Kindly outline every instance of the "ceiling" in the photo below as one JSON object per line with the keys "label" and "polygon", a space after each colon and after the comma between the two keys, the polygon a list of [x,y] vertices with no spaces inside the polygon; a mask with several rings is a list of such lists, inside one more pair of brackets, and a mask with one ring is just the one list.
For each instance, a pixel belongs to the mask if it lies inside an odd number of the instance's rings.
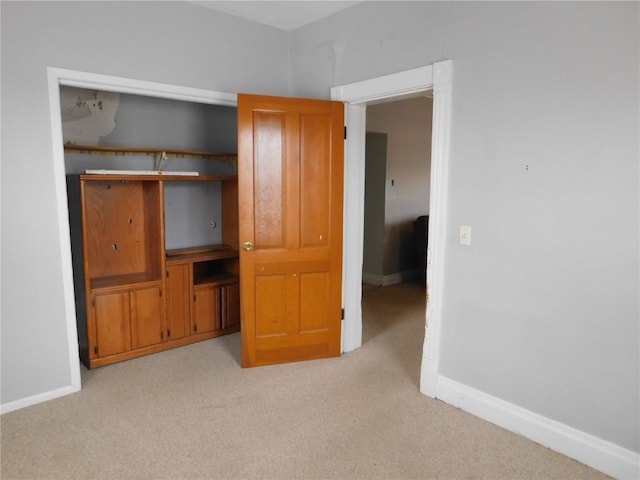
{"label": "ceiling", "polygon": [[255,22],[290,31],[305,25],[319,20],[358,3],[360,1],[320,1],[308,0],[286,1],[233,1],[191,0],[189,3],[240,17]]}

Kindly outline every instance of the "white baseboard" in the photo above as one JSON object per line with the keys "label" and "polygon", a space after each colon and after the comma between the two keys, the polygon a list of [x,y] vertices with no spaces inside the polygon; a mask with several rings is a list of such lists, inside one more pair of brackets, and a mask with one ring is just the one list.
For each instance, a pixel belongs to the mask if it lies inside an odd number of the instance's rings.
{"label": "white baseboard", "polygon": [[3,414],[50,400],[71,394],[80,391],[80,387],[72,386],[65,387],[24,398],[14,401],[5,403],[0,405],[0,414]]}
{"label": "white baseboard", "polygon": [[388,286],[405,282],[413,279],[418,276],[418,269],[412,269],[388,275],[380,275],[363,272],[362,277],[363,283],[376,286]]}
{"label": "white baseboard", "polygon": [[640,478],[640,454],[626,449],[617,445],[538,414],[442,376],[438,376],[437,385],[437,398],[481,418],[527,438],[618,479],[633,480]]}

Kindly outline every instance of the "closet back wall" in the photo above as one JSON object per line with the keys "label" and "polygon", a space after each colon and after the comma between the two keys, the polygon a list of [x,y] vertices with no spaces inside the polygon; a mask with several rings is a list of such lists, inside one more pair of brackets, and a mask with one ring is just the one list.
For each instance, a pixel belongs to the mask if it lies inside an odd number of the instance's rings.
{"label": "closet back wall", "polygon": [[[225,153],[237,153],[237,108],[125,94],[106,93],[71,87],[61,87],[61,108],[64,143],[122,147],[178,149]],[[192,183],[170,182],[165,185],[165,226],[166,248],[173,249],[221,243],[221,191],[219,182]],[[67,174],[83,173],[87,169],[154,170],[156,160],[153,155],[82,154],[66,152],[65,159]],[[213,159],[186,157],[163,160],[160,169],[166,171],[191,171],[213,175],[236,175],[236,166],[232,163]]]}

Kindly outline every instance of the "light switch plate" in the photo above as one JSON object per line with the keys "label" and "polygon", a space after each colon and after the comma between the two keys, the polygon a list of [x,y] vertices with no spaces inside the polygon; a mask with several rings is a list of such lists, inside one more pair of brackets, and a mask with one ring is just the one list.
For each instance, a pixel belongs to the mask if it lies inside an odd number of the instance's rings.
{"label": "light switch plate", "polygon": [[459,230],[459,244],[465,246],[470,246],[471,244],[471,226],[465,225],[460,225]]}

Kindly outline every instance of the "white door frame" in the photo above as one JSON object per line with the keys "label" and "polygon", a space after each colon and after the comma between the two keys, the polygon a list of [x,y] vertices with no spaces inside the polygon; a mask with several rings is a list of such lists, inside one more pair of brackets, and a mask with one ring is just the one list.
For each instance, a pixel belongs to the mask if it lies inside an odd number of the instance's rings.
{"label": "white door frame", "polygon": [[453,63],[451,59],[411,70],[368,80],[332,88],[331,99],[345,102],[345,116],[348,135],[345,144],[345,187],[343,273],[343,299],[345,314],[343,329],[343,351],[348,352],[362,345],[362,277],[364,212],[366,105],[410,97],[429,90],[434,92],[432,136],[429,233],[427,259],[427,284],[428,298],[426,310],[426,331],[421,370],[420,392],[436,398],[439,367],[440,335],[442,319],[442,306],[447,216],[447,194]]}

